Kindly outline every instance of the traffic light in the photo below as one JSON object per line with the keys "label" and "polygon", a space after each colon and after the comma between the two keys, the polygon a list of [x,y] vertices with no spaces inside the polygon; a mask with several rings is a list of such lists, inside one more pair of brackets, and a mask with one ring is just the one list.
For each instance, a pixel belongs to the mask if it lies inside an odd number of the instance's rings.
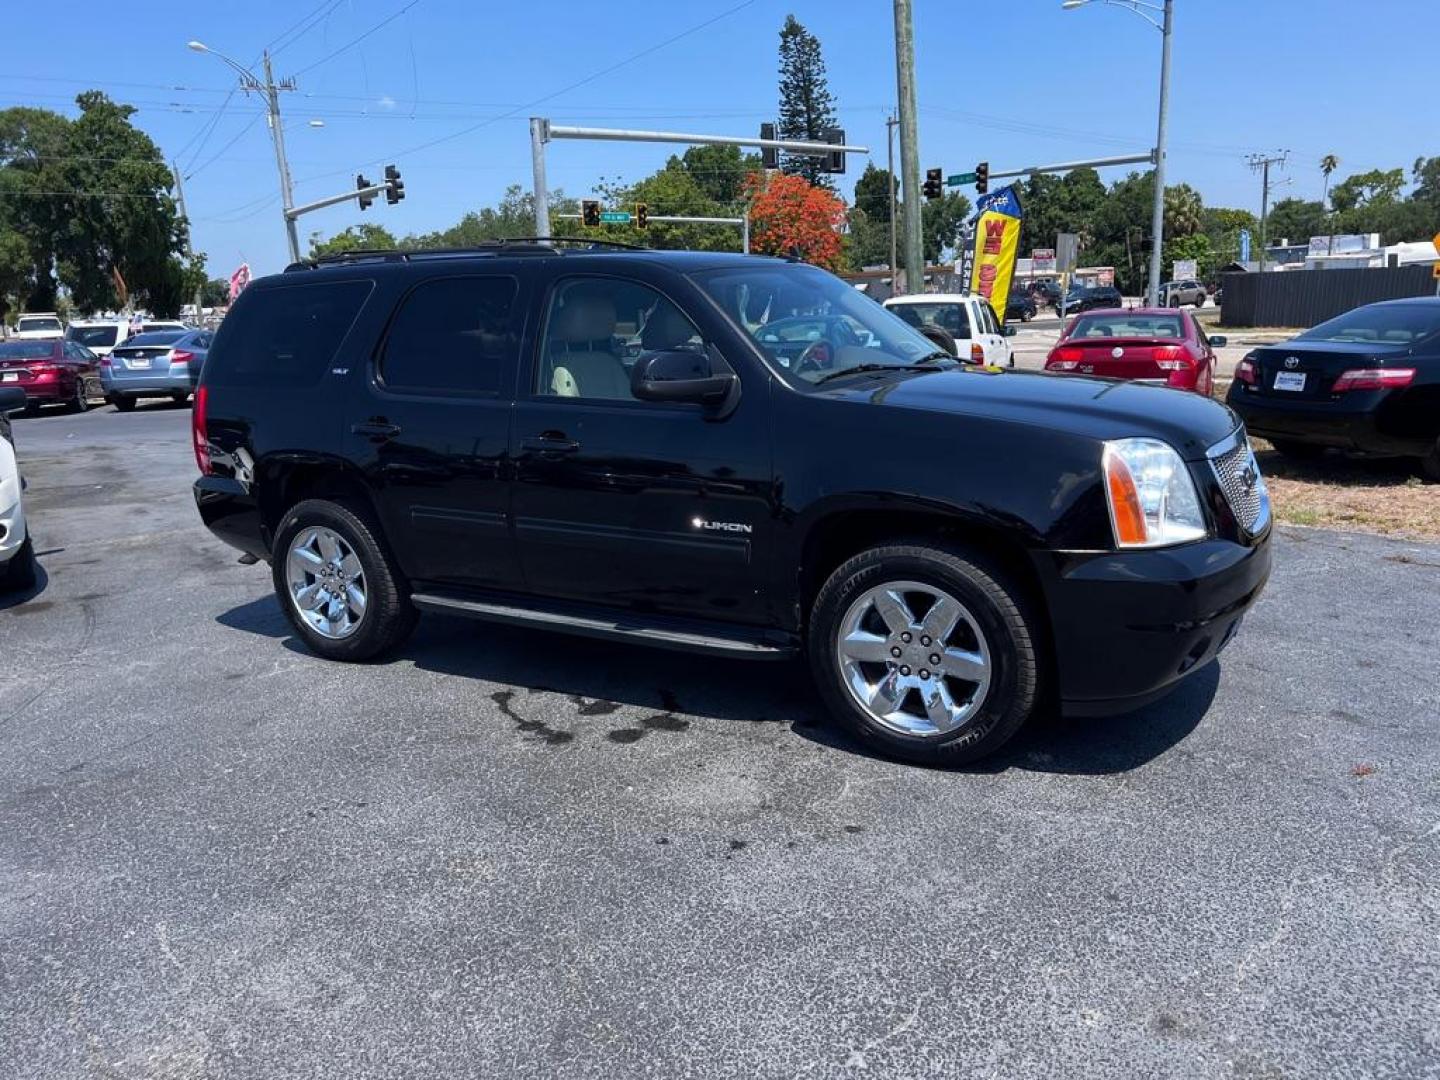
{"label": "traffic light", "polygon": [[637,229],[644,230],[648,228],[648,205],[642,201],[635,204],[634,217],[634,222]]}
{"label": "traffic light", "polygon": [[989,169],[988,162],[981,162],[977,164],[975,171],[975,182],[977,194],[986,194],[988,190]]}
{"label": "traffic light", "polygon": [[939,168],[932,168],[927,170],[926,177],[922,190],[924,197],[928,200],[935,200],[940,198],[943,193],[943,170]]}
{"label": "traffic light", "polygon": [[404,198],[404,184],[399,171],[395,165],[386,165],[384,173],[387,186],[386,199],[390,205],[396,204]]}
{"label": "traffic light", "polygon": [[[762,147],[762,169],[771,170],[779,168],[779,149],[771,147]],[[760,139],[765,140],[774,140],[776,136],[776,125],[772,123],[761,123],[760,128]]]}
{"label": "traffic light", "polygon": [[[360,211],[366,210],[374,202],[374,193],[365,194],[363,193],[357,196]],[[371,186],[369,181],[361,174],[357,174],[356,179],[356,184],[357,190],[362,190]]]}
{"label": "traffic light", "polygon": [[[828,153],[824,165],[824,171],[831,174],[844,174],[846,170],[845,153],[839,150]],[[829,128],[824,131],[823,141],[837,145],[845,145],[845,133],[843,129],[835,128]]]}
{"label": "traffic light", "polygon": [[600,202],[596,200],[582,200],[582,223],[585,227],[592,228],[600,227]]}

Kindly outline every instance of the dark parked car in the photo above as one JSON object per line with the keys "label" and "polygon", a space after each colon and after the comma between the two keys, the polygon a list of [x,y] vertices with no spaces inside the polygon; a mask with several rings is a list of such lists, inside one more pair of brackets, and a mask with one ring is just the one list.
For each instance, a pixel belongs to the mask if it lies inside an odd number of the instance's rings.
{"label": "dark parked car", "polygon": [[1058,306],[1062,293],[1061,287],[1057,280],[1049,279],[1031,283],[1028,290],[1037,303],[1052,306]]}
{"label": "dark parked car", "polygon": [[1063,309],[1066,315],[1102,308],[1123,308],[1124,304],[1123,297],[1118,288],[1111,286],[1072,286],[1065,295]]}
{"label": "dark parked car", "polygon": [[[199,515],[220,539],[269,563],[280,603],[299,640],[328,659],[363,661],[403,642],[424,610],[722,656],[773,659],[807,655],[828,709],[862,741],[891,755],[931,762],[972,761],[1006,743],[1042,701],[1059,699],[1075,715],[1127,710],[1161,695],[1224,648],[1266,581],[1270,565],[1268,499],[1242,428],[1219,402],[1151,387],[962,366],[893,314],[825,271],[793,261],[712,253],[579,250],[516,240],[463,254],[389,253],[304,263],[248,286],[213,343],[193,409]],[[796,354],[788,332],[802,316],[852,322],[858,344],[833,345],[823,334]],[[614,344],[639,334],[643,349],[628,372]],[[564,642],[545,642],[555,664],[564,666]],[[808,363],[824,345],[829,364]]]}
{"label": "dark parked car", "polygon": [[26,392],[25,412],[33,416],[45,405],[64,405],[75,411],[84,411],[88,406],[88,399],[99,394],[98,358],[85,347],[58,337],[43,339],[26,339],[0,342],[0,388],[17,388]]}
{"label": "dark parked car", "polygon": [[1253,432],[1269,440],[1280,453],[1292,456],[1314,456],[1328,446],[1379,457],[1409,457],[1419,459],[1428,478],[1440,482],[1440,298],[1426,297],[1382,302],[1360,307],[1311,329],[1289,341],[1253,350],[1238,364],[1227,400]]}
{"label": "dark parked car", "polygon": [[1038,310],[1037,303],[1027,290],[1013,290],[1007,299],[1006,320],[1017,319],[1026,323],[1036,316]]}
{"label": "dark parked car", "polygon": [[147,331],[129,339],[100,360],[101,381],[106,399],[121,411],[129,411],[143,398],[167,397],[179,403],[185,402],[198,384],[213,333],[207,330],[182,330]]}

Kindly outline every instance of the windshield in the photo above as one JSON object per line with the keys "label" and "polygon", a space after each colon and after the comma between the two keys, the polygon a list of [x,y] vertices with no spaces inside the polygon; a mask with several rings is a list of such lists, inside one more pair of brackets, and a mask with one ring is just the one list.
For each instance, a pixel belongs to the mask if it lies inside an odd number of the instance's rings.
{"label": "windshield", "polygon": [[118,328],[115,324],[93,326],[79,326],[73,325],[66,331],[66,339],[90,348],[98,346],[102,347],[113,346],[117,338]]}
{"label": "windshield", "polygon": [[25,332],[44,331],[60,331],[64,328],[57,317],[43,317],[21,316],[17,322],[17,331]]}
{"label": "windshield", "polygon": [[1183,339],[1185,335],[1181,317],[1177,315],[1137,315],[1119,312],[1107,314],[1086,314],[1078,317],[1068,337],[1072,339],[1079,338],[1160,338]]}
{"label": "windshield", "polygon": [[56,346],[48,341],[21,341],[0,343],[0,360],[50,358],[54,353]]}
{"label": "windshield", "polygon": [[970,338],[970,326],[967,309],[963,303],[950,302],[895,304],[888,309],[906,323],[918,329],[924,326],[937,326],[958,338]]}
{"label": "windshield", "polygon": [[865,365],[910,366],[934,357],[937,347],[894,314],[833,275],[808,265],[778,263],[698,273],[693,279],[749,335],[778,368],[812,384],[830,375]]}
{"label": "windshield", "polygon": [[1314,327],[1298,336],[1297,340],[1303,340],[1408,345],[1440,332],[1440,304],[1405,304],[1377,304],[1358,308]]}

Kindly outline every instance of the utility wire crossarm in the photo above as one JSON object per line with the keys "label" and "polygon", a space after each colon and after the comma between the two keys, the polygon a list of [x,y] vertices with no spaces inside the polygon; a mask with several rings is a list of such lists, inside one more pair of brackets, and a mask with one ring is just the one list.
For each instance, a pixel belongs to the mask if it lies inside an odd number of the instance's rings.
{"label": "utility wire crossarm", "polygon": [[[805,140],[769,139],[750,136],[728,136],[659,131],[581,127],[554,125],[545,117],[531,117],[530,122],[533,167],[536,234],[543,237],[551,234],[545,159],[545,145],[555,139],[593,140],[733,146],[780,150],[795,154],[824,155],[840,153],[869,153],[869,147],[842,143],[830,143]],[[651,217],[654,222],[664,218]]]}

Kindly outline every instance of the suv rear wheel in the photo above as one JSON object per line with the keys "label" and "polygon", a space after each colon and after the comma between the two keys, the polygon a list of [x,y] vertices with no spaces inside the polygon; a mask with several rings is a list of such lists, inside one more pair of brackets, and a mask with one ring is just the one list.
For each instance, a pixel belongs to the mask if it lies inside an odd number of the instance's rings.
{"label": "suv rear wheel", "polygon": [[413,630],[417,617],[403,579],[369,518],[351,507],[327,500],[314,499],[297,503],[283,517],[276,534],[272,572],[275,588],[288,621],[312,651],[330,660],[367,661],[401,644]]}
{"label": "suv rear wheel", "polygon": [[1022,727],[1039,701],[1041,677],[1036,621],[1028,614],[1022,593],[999,568],[964,548],[919,543],[877,547],[855,556],[837,569],[822,588],[810,617],[809,658],[821,693],[834,715],[863,742],[889,755],[926,764],[963,764],[993,753]]}

